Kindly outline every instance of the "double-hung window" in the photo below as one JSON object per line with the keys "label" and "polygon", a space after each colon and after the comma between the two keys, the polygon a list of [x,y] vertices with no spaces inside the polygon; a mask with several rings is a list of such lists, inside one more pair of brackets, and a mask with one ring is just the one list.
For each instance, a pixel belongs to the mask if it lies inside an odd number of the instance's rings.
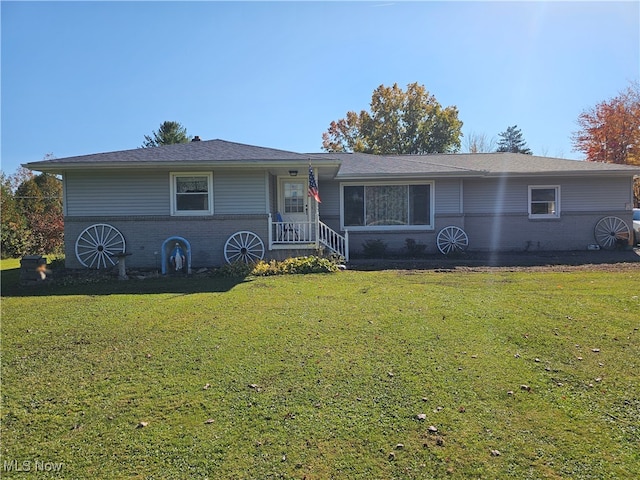
{"label": "double-hung window", "polygon": [[433,184],[429,182],[420,184],[344,184],[342,188],[342,219],[343,227],[356,230],[361,229],[433,229]]}
{"label": "double-hung window", "polygon": [[529,186],[529,218],[535,219],[554,218],[560,218],[560,186]]}
{"label": "double-hung window", "polygon": [[207,173],[199,172],[197,173],[171,173],[171,211],[172,215],[211,215],[213,212],[213,197],[212,193],[213,179],[212,173]]}

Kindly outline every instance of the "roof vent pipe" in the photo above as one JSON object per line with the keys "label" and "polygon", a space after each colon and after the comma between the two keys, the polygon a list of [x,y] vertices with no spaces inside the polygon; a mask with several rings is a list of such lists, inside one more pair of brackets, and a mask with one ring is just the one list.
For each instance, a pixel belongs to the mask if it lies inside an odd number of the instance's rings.
{"label": "roof vent pipe", "polygon": [[193,137],[192,142],[202,141],[201,140],[199,136],[194,136],[194,139]]}

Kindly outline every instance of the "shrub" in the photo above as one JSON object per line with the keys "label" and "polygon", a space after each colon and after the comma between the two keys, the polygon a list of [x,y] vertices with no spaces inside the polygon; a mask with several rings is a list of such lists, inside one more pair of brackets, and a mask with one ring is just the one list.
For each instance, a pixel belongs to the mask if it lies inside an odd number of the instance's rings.
{"label": "shrub", "polygon": [[366,258],[382,258],[385,256],[387,248],[387,244],[380,239],[373,240],[367,240],[363,245],[363,253]]}
{"label": "shrub", "polygon": [[254,266],[253,264],[247,264],[238,260],[237,262],[226,264],[219,268],[216,272],[217,276],[237,278],[239,277],[241,278],[246,277],[251,274],[251,272]]}
{"label": "shrub", "polygon": [[275,260],[265,261],[258,262],[254,267],[251,273],[257,276],[264,276],[284,274],[328,273],[338,271],[339,269],[338,265],[334,260],[313,256],[307,256],[303,257],[297,257],[289,258],[279,262]]}
{"label": "shrub", "polygon": [[413,257],[417,257],[423,255],[425,248],[426,250],[426,245],[417,243],[414,239],[408,238],[405,241],[406,247],[405,247],[407,251],[409,256]]}

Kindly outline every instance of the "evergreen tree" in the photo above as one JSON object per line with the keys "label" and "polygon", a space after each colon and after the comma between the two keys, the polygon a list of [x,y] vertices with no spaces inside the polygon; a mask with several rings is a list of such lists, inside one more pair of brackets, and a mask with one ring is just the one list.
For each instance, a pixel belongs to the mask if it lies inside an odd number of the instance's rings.
{"label": "evergreen tree", "polygon": [[186,128],[181,125],[180,123],[172,121],[165,121],[160,126],[157,132],[153,130],[152,136],[146,135],[144,136],[145,140],[142,146],[144,148],[154,147],[174,144],[187,143],[191,141],[192,137],[187,135]]}
{"label": "evergreen tree", "polygon": [[506,131],[499,134],[500,138],[496,152],[506,152],[527,154],[531,155],[532,151],[527,146],[522,134],[521,130],[517,128],[517,125],[508,127]]}

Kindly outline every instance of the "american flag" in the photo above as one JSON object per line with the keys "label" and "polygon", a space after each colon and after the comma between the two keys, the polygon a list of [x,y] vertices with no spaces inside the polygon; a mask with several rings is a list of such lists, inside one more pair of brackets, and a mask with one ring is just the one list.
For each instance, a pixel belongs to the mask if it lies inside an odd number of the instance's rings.
{"label": "american flag", "polygon": [[309,197],[313,197],[318,203],[321,203],[317,185],[313,171],[311,165],[309,165],[309,186],[308,195]]}

